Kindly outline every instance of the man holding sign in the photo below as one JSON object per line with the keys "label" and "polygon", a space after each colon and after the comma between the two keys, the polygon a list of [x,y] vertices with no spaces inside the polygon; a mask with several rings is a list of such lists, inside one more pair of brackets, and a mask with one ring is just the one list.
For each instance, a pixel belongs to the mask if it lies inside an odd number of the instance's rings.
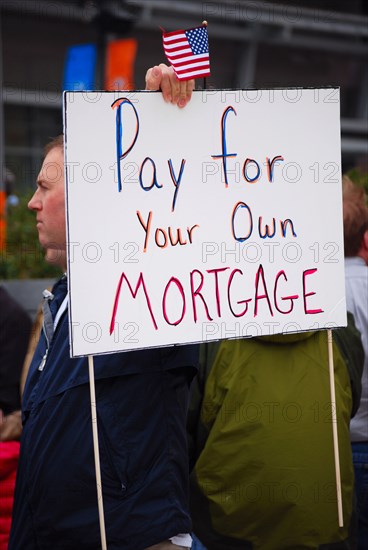
{"label": "man holding sign", "polygon": [[[107,547],[111,550],[137,550],[142,549],[169,550],[189,548],[191,524],[187,506],[187,480],[188,470],[185,425],[189,385],[194,375],[197,361],[197,346],[186,346],[143,350],[121,354],[100,355],[95,361],[95,372],[102,487],[105,514]],[[9,550],[30,550],[38,548],[94,550],[100,547],[100,534],[93,453],[87,361],[85,357],[69,358],[67,278],[65,274],[49,293],[45,291],[44,326],[29,372],[23,399],[23,436]],[[37,189],[28,206],[35,212],[40,243],[45,248],[47,261],[55,263],[66,272],[66,244],[63,139],[59,137],[48,145],[44,162],[37,181]],[[193,81],[179,83],[171,69],[163,66],[151,68],[146,74],[147,90],[161,89],[165,100],[183,107],[191,97]]]}

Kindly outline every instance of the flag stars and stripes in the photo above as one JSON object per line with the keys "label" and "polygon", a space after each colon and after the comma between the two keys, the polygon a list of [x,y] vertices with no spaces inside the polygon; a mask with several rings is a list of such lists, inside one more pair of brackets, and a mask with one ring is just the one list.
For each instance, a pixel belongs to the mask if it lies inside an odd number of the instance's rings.
{"label": "flag stars and stripes", "polygon": [[188,80],[193,78],[206,77],[210,75],[209,54],[207,26],[202,26],[192,29],[175,31],[168,33],[163,33],[163,44],[165,53],[168,60],[171,64],[179,80]]}
{"label": "flag stars and stripes", "polygon": [[185,33],[187,37],[189,43],[194,55],[206,53],[209,51],[208,44],[208,38],[207,31],[205,27],[201,27],[196,29],[186,31]]}

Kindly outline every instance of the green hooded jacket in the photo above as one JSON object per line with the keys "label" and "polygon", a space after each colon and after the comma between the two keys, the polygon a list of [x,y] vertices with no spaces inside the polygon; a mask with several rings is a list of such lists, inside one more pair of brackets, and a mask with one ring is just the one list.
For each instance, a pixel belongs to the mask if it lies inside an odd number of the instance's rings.
{"label": "green hooded jacket", "polygon": [[[221,342],[202,346],[202,365],[194,387],[188,419],[189,443],[191,463],[191,510],[195,533],[209,550],[261,550],[348,549],[353,497],[353,471],[349,433],[350,417],[359,404],[359,384],[363,362],[363,353],[359,333],[351,326],[347,329],[335,330],[333,346],[337,419],[344,525],[339,528],[338,521],[327,337],[327,331],[310,332]],[[343,330],[342,337],[336,335]]]}

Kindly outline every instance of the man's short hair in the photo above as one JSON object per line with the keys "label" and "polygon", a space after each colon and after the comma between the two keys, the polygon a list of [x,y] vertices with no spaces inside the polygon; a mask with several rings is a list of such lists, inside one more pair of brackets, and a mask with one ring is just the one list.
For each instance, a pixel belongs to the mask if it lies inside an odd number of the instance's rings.
{"label": "man's short hair", "polygon": [[45,145],[44,150],[44,156],[46,157],[47,154],[53,149],[57,147],[59,147],[64,150],[64,138],[63,134],[61,134],[56,137],[52,139]]}

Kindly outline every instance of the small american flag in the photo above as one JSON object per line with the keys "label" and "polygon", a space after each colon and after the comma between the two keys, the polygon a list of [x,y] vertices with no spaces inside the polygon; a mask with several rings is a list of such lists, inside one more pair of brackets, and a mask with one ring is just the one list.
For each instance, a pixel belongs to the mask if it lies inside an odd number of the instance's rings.
{"label": "small american flag", "polygon": [[195,78],[206,77],[210,75],[209,52],[207,27],[203,25],[199,27],[187,30],[179,30],[171,32],[163,32],[163,45],[166,56],[179,80],[187,80]]}

